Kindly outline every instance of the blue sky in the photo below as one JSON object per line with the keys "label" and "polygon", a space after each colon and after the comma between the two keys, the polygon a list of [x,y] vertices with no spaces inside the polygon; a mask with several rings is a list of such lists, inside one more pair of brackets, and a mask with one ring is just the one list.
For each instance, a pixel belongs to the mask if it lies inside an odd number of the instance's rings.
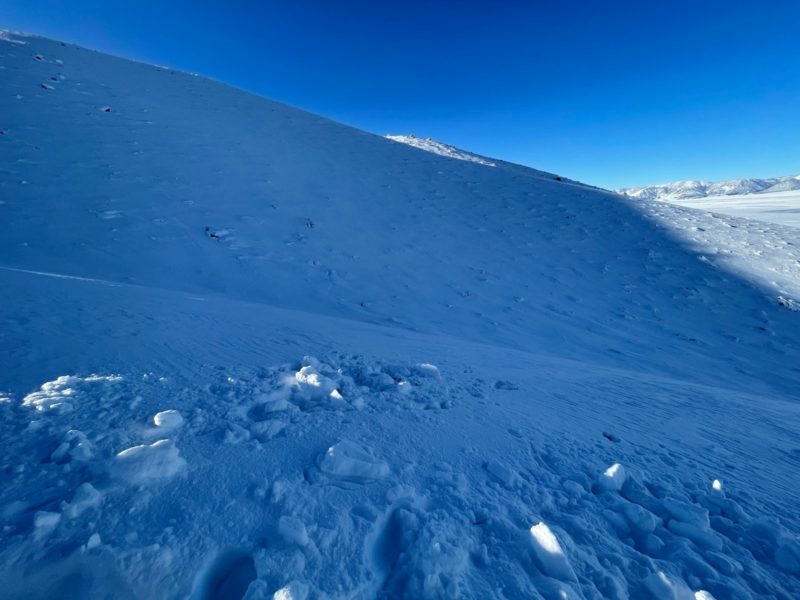
{"label": "blue sky", "polygon": [[376,133],[412,133],[435,138],[472,151],[537,167],[608,188],[694,178],[711,179],[800,173],[800,3],[796,0],[739,1],[697,0],[569,0],[458,2],[252,1],[4,0],[0,26],[38,33],[131,58],[197,72]]}

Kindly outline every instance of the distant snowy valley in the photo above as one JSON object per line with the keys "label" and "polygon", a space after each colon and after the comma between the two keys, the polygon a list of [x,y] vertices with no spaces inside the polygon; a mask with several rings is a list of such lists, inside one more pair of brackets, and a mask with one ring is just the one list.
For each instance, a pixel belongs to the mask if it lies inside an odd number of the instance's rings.
{"label": "distant snowy valley", "polygon": [[0,473],[0,582],[4,597],[260,599],[408,598],[681,599],[795,598],[800,596],[800,430],[800,228],[714,209],[711,213],[642,196],[635,200],[564,178],[407,135],[384,139],[195,75],[124,60],[52,40],[3,31],[0,41],[0,392]]}
{"label": "distant snowy valley", "polygon": [[765,179],[741,179],[718,182],[689,181],[638,188],[630,188],[618,190],[621,194],[638,199],[661,200],[706,211],[778,224],[800,227],[800,175]]}

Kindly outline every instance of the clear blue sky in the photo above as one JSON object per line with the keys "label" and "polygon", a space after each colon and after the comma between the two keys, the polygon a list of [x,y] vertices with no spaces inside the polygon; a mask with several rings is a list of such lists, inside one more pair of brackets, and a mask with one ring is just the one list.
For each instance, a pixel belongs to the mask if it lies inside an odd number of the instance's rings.
{"label": "clear blue sky", "polygon": [[419,2],[290,1],[3,0],[0,27],[33,32],[131,58],[197,72],[376,133],[412,133],[435,138],[475,152],[534,166],[610,188],[692,178],[711,179],[800,173],[800,0],[551,0]]}

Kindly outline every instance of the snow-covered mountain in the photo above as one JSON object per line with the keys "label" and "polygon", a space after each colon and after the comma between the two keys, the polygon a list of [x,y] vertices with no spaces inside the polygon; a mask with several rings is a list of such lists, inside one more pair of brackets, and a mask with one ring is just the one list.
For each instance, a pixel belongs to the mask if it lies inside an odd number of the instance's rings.
{"label": "snow-covered mountain", "polygon": [[637,201],[493,158],[494,167],[425,152],[190,74],[129,61],[46,39],[7,33],[0,37],[0,412],[0,521],[0,582],[4,597],[167,598],[791,598],[800,595],[800,517],[796,509],[800,383],[800,237],[794,228],[718,216],[661,202]]}
{"label": "snow-covered mountain", "polygon": [[789,176],[761,179],[736,179],[714,182],[692,180],[640,187],[618,189],[618,193],[637,199],[645,199],[671,201],[702,198],[714,196],[726,196],[782,192],[787,191],[800,190],[800,175]]}

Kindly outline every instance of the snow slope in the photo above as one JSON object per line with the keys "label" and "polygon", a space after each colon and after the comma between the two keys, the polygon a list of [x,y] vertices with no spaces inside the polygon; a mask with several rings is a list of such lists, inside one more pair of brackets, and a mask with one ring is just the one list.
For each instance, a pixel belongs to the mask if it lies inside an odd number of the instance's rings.
{"label": "snow slope", "polygon": [[798,382],[800,285],[797,230],[652,202],[639,202],[497,160],[494,167],[420,151],[196,76],[132,62],[40,38],[5,33],[0,40],[0,320],[0,437],[6,450],[0,460],[0,579],[6,597],[235,598],[640,598],[792,598],[800,594]]}
{"label": "snow slope", "polygon": [[616,191],[631,198],[672,201],[676,201],[700,198],[724,196],[737,196],[753,194],[771,194],[782,192],[800,190],[800,175],[760,179],[755,178],[743,179],[736,179],[714,182],[692,180],[675,182],[664,184],[632,188],[624,188]]}

